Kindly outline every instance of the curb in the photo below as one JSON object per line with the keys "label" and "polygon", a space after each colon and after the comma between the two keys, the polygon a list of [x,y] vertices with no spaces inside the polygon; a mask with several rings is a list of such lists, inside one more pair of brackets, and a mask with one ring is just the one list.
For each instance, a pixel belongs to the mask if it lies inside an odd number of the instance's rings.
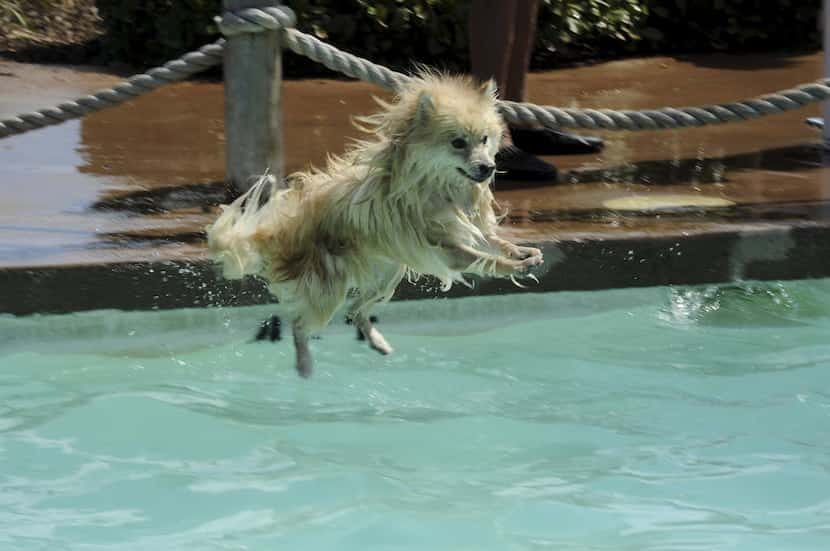
{"label": "curb", "polygon": [[[540,283],[527,280],[525,289],[513,285],[509,280],[472,280],[473,289],[458,285],[443,294],[435,283],[425,278],[414,283],[404,282],[396,293],[395,300],[455,297],[523,292],[587,291],[616,288],[724,283],[742,280],[782,280],[830,277],[830,223],[805,222],[793,225],[767,224],[692,235],[579,240],[535,244],[544,251],[546,261],[542,271],[535,273]],[[195,260],[8,268],[0,268],[0,313],[23,315],[105,309],[138,310],[265,304],[273,301],[262,281],[251,278],[239,281],[223,281],[212,263],[206,260]]]}

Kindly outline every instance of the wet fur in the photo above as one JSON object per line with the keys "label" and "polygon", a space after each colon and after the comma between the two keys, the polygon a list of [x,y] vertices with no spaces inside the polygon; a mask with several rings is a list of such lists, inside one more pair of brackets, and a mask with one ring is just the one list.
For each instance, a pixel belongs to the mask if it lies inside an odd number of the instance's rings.
{"label": "wet fur", "polygon": [[[359,126],[371,137],[357,142],[344,156],[330,158],[326,168],[291,175],[288,188],[279,188],[270,176],[263,177],[251,190],[226,207],[207,233],[211,255],[222,264],[226,278],[240,278],[253,273],[267,280],[271,291],[291,310],[298,373],[310,376],[312,367],[308,337],[326,326],[352,290],[357,290],[348,313],[374,349],[387,354],[393,350],[369,320],[369,311],[375,304],[389,300],[402,278],[427,274],[438,278],[446,290],[466,273],[511,278],[542,262],[539,249],[518,247],[496,236],[498,221],[490,188],[491,176],[478,183],[470,175],[493,163],[505,126],[496,109],[494,85],[477,86],[465,78],[423,74],[413,79],[392,103],[379,102],[382,109],[377,114],[359,119]],[[457,147],[460,138],[467,144],[463,151]]]}

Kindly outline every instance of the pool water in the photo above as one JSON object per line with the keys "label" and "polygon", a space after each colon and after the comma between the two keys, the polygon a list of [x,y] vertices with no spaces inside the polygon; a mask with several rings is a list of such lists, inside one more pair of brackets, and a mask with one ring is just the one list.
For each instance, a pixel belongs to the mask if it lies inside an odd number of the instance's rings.
{"label": "pool water", "polygon": [[394,302],[380,310],[381,325],[397,353],[381,358],[355,339],[353,328],[337,323],[312,345],[318,369],[311,380],[300,380],[293,371],[291,342],[250,342],[258,323],[274,311],[268,307],[129,313],[111,311],[59,316],[0,317],[0,550],[536,550],[827,550],[830,538],[830,280],[675,289],[665,288]]}

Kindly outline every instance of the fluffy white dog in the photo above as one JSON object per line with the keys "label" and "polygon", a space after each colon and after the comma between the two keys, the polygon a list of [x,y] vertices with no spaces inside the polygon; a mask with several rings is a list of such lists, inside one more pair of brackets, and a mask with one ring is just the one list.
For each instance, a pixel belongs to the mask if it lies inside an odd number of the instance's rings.
{"label": "fluffy white dog", "polygon": [[223,265],[225,278],[240,278],[251,273],[267,280],[271,291],[291,312],[297,372],[305,378],[313,372],[308,337],[325,326],[353,292],[348,314],[374,349],[387,355],[393,349],[370,321],[369,310],[377,303],[389,300],[403,277],[427,274],[438,278],[446,291],[466,273],[512,278],[543,262],[541,250],[512,244],[496,236],[498,221],[490,188],[495,169],[495,159],[505,128],[496,106],[496,90],[492,81],[480,87],[468,79],[424,73],[412,79],[391,104],[380,102],[381,112],[358,120],[371,138],[357,142],[343,157],[330,159],[325,169],[291,175],[288,189],[280,189],[267,176],[227,207],[208,229],[208,243],[212,256]]}

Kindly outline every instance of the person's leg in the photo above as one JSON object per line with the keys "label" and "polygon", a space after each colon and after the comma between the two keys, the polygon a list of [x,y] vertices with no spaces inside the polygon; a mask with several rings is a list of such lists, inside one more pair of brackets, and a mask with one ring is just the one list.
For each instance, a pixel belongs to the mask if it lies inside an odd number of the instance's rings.
{"label": "person's leg", "polygon": [[516,2],[508,0],[471,0],[469,26],[471,68],[473,75],[483,82],[491,78],[495,80],[500,89],[505,86],[508,76],[508,71],[514,40],[514,34],[516,15]]}
{"label": "person's leg", "polygon": [[[539,0],[518,0],[515,17],[515,27],[513,43],[507,74],[505,88],[501,96],[503,99],[520,102],[526,101],[526,76],[535,40],[536,25]],[[517,148],[525,152],[538,155],[591,153],[600,151],[603,146],[602,140],[595,137],[587,137],[539,128],[521,128],[511,127],[511,142]]]}
{"label": "person's leg", "polygon": [[536,25],[538,6],[538,0],[516,0],[516,4],[513,37],[513,46],[509,55],[509,61],[506,73],[507,77],[504,83],[504,89],[501,95],[502,99],[520,102],[526,101],[526,76],[535,39]]}
{"label": "person's leg", "polygon": [[[516,29],[527,29],[527,21],[520,25],[516,20],[522,4],[529,0],[471,0],[469,22],[471,69],[474,76],[482,82],[492,78],[496,81],[501,99],[510,94],[509,85],[512,64],[516,47]],[[499,179],[516,180],[554,180],[557,173],[555,167],[531,155],[513,147],[510,134],[506,133],[502,149],[496,159]],[[521,42],[528,40],[523,36]],[[534,5],[537,0],[530,0]],[[520,75],[523,82],[525,75]]]}

